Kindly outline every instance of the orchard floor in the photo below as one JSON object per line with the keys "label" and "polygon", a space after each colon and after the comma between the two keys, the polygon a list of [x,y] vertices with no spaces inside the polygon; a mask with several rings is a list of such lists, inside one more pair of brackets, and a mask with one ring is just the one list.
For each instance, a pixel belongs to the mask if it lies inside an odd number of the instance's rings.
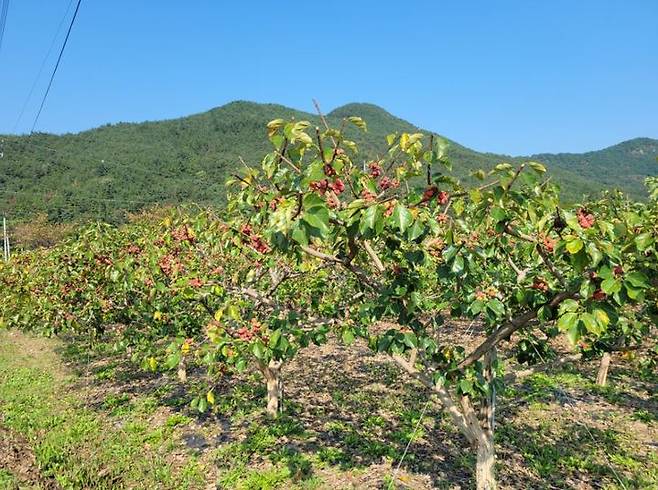
{"label": "orchard floor", "polygon": [[[473,455],[458,433],[433,403],[426,403],[427,393],[383,356],[374,355],[358,342],[347,348],[333,344],[305,349],[285,370],[285,414],[274,423],[262,415],[264,388],[256,373],[225,380],[215,387],[216,404],[210,414],[198,415],[189,409],[190,392],[203,389],[207,380],[193,372],[185,388],[169,376],[146,374],[106,352],[93,353],[79,344],[32,337],[15,332],[0,332],[0,488],[30,488],[113,489],[117,488],[210,489],[393,489],[472,489]],[[608,387],[601,389],[592,384],[596,366],[587,364],[579,370],[566,366],[528,376],[500,396],[497,421],[498,474],[501,488],[538,489],[658,488],[658,387],[656,378],[642,380],[619,363],[612,364]],[[398,473],[396,469],[410,439],[409,447]]]}

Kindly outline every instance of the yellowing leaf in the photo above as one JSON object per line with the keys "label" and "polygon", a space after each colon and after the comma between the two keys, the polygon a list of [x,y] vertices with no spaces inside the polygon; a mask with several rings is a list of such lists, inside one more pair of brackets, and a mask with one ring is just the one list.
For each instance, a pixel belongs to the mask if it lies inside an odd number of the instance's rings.
{"label": "yellowing leaf", "polygon": [[206,396],[207,401],[210,405],[214,405],[215,403],[215,397],[213,392],[211,391],[209,391]]}

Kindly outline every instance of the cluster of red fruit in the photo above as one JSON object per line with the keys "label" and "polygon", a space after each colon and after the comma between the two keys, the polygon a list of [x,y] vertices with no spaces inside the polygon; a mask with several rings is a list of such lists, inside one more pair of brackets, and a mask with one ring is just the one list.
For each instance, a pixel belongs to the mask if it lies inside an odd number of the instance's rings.
{"label": "cluster of red fruit", "polygon": [[391,179],[387,176],[383,176],[379,181],[378,185],[381,190],[384,191],[391,188],[398,188],[400,184],[398,179]]}
{"label": "cluster of red fruit", "polygon": [[178,228],[171,231],[171,236],[174,240],[178,242],[182,242],[186,241],[190,243],[194,243],[195,239],[196,239],[193,231],[187,226],[182,226]]}
{"label": "cluster of red fruit", "polygon": [[494,286],[489,286],[484,290],[476,289],[475,296],[476,300],[485,301],[491,298],[494,298],[498,296],[498,291]]}
{"label": "cluster of red fruit", "polygon": [[199,288],[203,286],[204,285],[204,281],[198,278],[192,278],[194,279],[190,279],[188,283],[191,287],[195,288]]}
{"label": "cluster of red fruit", "polygon": [[542,292],[546,292],[550,289],[546,281],[542,278],[536,277],[533,282],[531,288],[535,289]]}
{"label": "cluster of red fruit", "polygon": [[184,268],[180,262],[171,254],[166,254],[157,262],[162,272],[165,276],[170,277],[176,273],[183,272]]}
{"label": "cluster of red fruit", "polygon": [[324,196],[328,190],[333,191],[336,195],[340,195],[345,189],[344,183],[339,177],[330,182],[326,178],[318,181],[312,181],[309,185],[310,189],[318,193],[319,195]]}
{"label": "cluster of red fruit", "polygon": [[579,223],[582,228],[586,229],[592,227],[595,221],[593,214],[589,213],[582,208],[577,210],[577,218]]}
{"label": "cluster of red fruit", "polygon": [[100,255],[95,257],[95,261],[97,265],[103,265],[110,266],[114,263],[113,262],[109,257],[102,255]]}
{"label": "cluster of red fruit", "polygon": [[376,194],[371,191],[367,189],[363,189],[361,193],[361,198],[368,202],[374,202],[376,199]]}
{"label": "cluster of red fruit", "polygon": [[421,203],[429,202],[435,197],[437,197],[437,201],[441,206],[447,203],[449,199],[449,194],[444,191],[439,191],[437,186],[430,186],[424,191]]}
{"label": "cluster of red fruit", "polygon": [[549,253],[553,253],[555,247],[558,241],[554,239],[549,236],[545,236],[543,239],[543,243],[544,247]]}
{"label": "cluster of red fruit", "polygon": [[269,206],[272,211],[276,211],[276,210],[281,202],[283,201],[283,197],[279,196],[277,196],[270,202]]}
{"label": "cluster of red fruit", "polygon": [[132,244],[125,249],[125,252],[130,255],[138,256],[142,253],[142,249],[138,246],[134,244]]}
{"label": "cluster of red fruit", "polygon": [[381,176],[383,172],[381,165],[377,162],[370,162],[368,166],[370,175],[374,178],[377,178]]}
{"label": "cluster of red fruit", "polygon": [[243,234],[243,243],[245,243],[258,252],[262,254],[267,254],[270,250],[269,245],[264,241],[260,235],[254,233],[250,225],[243,225],[241,229],[241,233]]}
{"label": "cluster of red fruit", "polygon": [[250,327],[244,326],[238,329],[235,333],[237,337],[244,341],[251,341],[261,333],[262,329],[260,322],[253,317],[250,322]]}

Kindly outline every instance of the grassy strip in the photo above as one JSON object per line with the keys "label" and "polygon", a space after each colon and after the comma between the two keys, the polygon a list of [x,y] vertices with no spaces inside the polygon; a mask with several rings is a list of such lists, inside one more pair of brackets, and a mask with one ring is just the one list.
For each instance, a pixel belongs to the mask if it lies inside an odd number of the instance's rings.
{"label": "grassy strip", "polygon": [[[84,406],[84,390],[73,390],[74,377],[68,374],[57,357],[44,339],[32,339],[0,331],[0,423],[26,438],[31,446],[44,481],[54,480],[63,488],[115,489],[120,488],[202,488],[204,481],[203,471],[193,457],[185,457],[181,464],[174,468],[169,457],[177,446],[170,423],[155,428],[148,422],[148,414],[139,410],[124,414],[119,418],[104,417]],[[6,467],[0,473],[0,487],[11,488],[19,484]]]}

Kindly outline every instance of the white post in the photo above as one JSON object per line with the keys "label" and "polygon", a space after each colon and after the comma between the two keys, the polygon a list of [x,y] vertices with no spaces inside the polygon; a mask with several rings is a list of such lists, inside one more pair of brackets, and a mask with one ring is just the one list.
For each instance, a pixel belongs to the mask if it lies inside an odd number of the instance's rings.
{"label": "white post", "polygon": [[8,246],[7,248],[8,243],[7,238],[6,223],[6,219],[3,215],[3,257],[6,262],[8,259]]}

